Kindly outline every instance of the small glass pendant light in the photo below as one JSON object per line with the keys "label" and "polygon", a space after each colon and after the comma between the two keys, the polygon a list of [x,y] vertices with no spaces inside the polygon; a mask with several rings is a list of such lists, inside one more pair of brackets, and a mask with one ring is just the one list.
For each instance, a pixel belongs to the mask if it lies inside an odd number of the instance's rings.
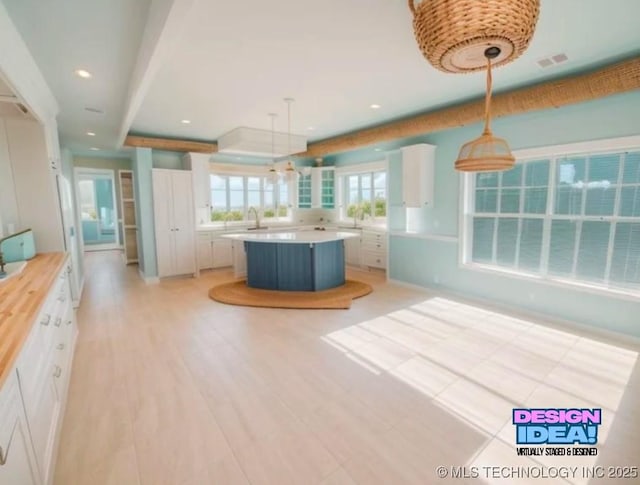
{"label": "small glass pendant light", "polygon": [[296,171],[293,165],[291,158],[291,105],[295,100],[292,98],[286,98],[283,100],[287,103],[288,119],[288,147],[287,154],[289,158],[285,170],[285,174],[286,180],[290,182],[294,180],[296,176]]}
{"label": "small glass pendant light", "polygon": [[269,184],[274,185],[278,183],[279,179],[279,175],[275,168],[275,119],[278,115],[274,113],[270,113],[268,114],[271,119],[271,146],[272,160],[269,166],[267,178],[266,179]]}

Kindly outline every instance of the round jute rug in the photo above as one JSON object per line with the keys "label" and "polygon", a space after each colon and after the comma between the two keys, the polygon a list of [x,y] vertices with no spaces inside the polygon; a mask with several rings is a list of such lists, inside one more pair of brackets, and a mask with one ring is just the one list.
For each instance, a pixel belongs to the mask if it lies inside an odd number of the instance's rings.
{"label": "round jute rug", "polygon": [[315,292],[299,291],[283,291],[258,289],[247,287],[245,279],[215,286],[209,290],[209,298],[227,304],[258,307],[307,309],[350,309],[352,299],[364,296],[372,292],[372,288],[369,284],[354,280],[346,280],[344,285],[334,288]]}

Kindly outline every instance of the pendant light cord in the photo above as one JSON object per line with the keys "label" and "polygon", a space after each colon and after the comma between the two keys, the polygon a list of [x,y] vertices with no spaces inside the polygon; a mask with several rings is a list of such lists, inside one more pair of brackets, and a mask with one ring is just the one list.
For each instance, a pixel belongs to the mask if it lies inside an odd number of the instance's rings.
{"label": "pendant light cord", "polygon": [[487,56],[487,87],[485,99],[485,125],[484,129],[483,134],[491,134],[490,122],[491,114],[491,104],[492,84],[491,61],[491,57]]}
{"label": "pendant light cord", "polygon": [[287,101],[288,109],[288,151],[287,155],[289,158],[289,166],[291,162],[291,145],[290,141],[291,135],[291,105],[292,99],[289,98]]}
{"label": "pendant light cord", "polygon": [[271,138],[272,158],[272,163],[275,163],[275,142],[274,127],[274,123],[275,117],[272,113],[271,118]]}

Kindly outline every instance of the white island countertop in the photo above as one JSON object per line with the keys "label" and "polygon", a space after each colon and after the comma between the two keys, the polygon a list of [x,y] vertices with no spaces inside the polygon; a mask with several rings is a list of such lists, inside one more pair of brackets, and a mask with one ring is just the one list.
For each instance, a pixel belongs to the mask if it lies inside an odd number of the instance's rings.
{"label": "white island countertop", "polygon": [[253,231],[238,233],[221,235],[220,237],[243,241],[262,242],[289,243],[314,243],[327,242],[341,240],[359,236],[359,234],[341,231],[328,231],[315,230],[311,231],[279,232],[269,232]]}

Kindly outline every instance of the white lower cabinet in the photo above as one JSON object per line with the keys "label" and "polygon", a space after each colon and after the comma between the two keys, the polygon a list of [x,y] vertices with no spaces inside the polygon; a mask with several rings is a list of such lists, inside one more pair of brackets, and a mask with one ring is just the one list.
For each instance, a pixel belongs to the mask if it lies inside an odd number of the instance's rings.
{"label": "white lower cabinet", "polygon": [[235,240],[232,243],[232,253],[233,259],[234,277],[245,277],[247,273],[246,253],[244,243],[243,241]]}
{"label": "white lower cabinet", "polygon": [[386,269],[387,249],[387,239],[386,232],[372,230],[363,230],[362,236],[361,255],[361,265],[374,268]]}
{"label": "white lower cabinet", "polygon": [[233,255],[232,240],[228,239],[220,238],[218,233],[200,232],[198,235],[198,270],[221,268],[229,267],[233,265]]}
{"label": "white lower cabinet", "polygon": [[198,233],[197,238],[197,246],[198,266],[198,270],[202,270],[209,269],[213,268],[213,255],[211,237],[209,233]]}
{"label": "white lower cabinet", "polygon": [[67,274],[67,266],[65,265],[50,291],[43,306],[34,323],[7,382],[0,389],[0,485],[16,485],[29,484],[48,485],[52,483],[57,447],[66,400],[74,346],[77,330]]}
{"label": "white lower cabinet", "polygon": [[233,262],[233,256],[232,241],[227,239],[215,239],[212,241],[213,255],[213,268],[222,268],[232,266]]}
{"label": "white lower cabinet", "polygon": [[0,484],[15,485],[39,485],[41,481],[29,433],[29,428],[22,401],[16,375],[11,374],[0,390]]}
{"label": "white lower cabinet", "polygon": [[356,266],[360,266],[361,262],[360,252],[361,248],[361,238],[359,234],[359,237],[348,238],[344,240],[345,254],[345,261],[347,265]]}

